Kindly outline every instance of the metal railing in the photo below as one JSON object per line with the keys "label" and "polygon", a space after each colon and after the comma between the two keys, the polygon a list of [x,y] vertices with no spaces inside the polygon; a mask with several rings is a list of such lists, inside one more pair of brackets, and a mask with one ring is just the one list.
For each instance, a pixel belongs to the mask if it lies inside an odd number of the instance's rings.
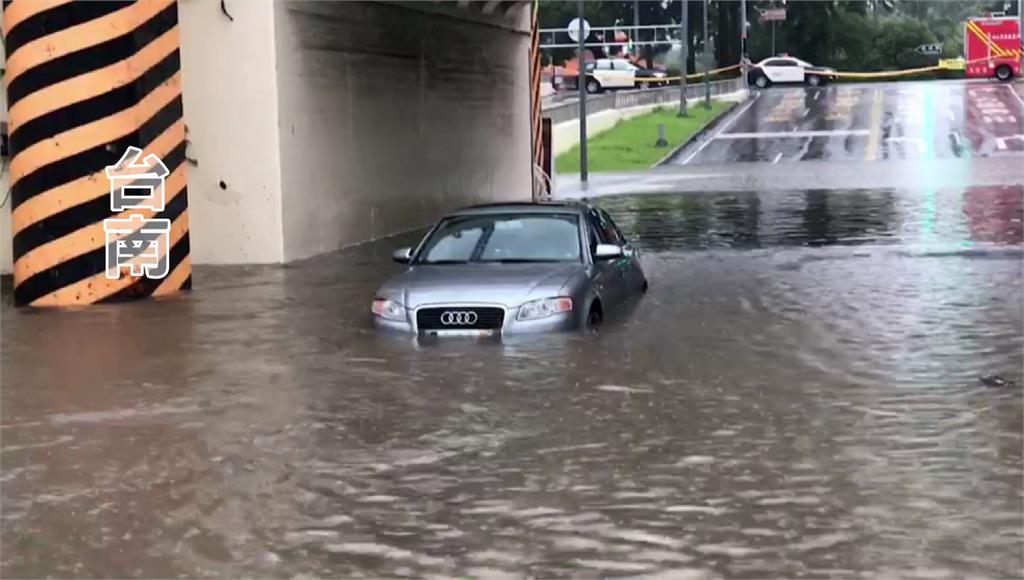
{"label": "metal railing", "polygon": [[[588,116],[602,111],[624,109],[648,105],[679,103],[679,86],[672,86],[648,89],[621,91],[587,96],[587,112]],[[551,118],[552,125],[579,119],[579,105],[577,99],[569,102],[554,104],[542,111],[543,117]],[[745,87],[742,78],[730,79],[710,82],[711,96],[715,96],[737,92]],[[705,93],[704,83],[687,84],[686,91],[687,99],[701,99]]]}

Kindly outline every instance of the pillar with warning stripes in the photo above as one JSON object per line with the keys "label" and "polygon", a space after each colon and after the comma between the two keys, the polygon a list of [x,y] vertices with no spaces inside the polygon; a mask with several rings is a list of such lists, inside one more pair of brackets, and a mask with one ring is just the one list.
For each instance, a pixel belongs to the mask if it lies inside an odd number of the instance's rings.
{"label": "pillar with warning stripes", "polygon": [[[177,0],[100,1],[36,0],[3,1],[3,31],[7,68],[4,80],[8,99],[15,302],[21,306],[73,306],[168,294],[191,288],[185,157],[185,129],[182,106]],[[140,159],[159,159],[164,167],[162,204],[131,203],[132,195],[113,203],[107,168],[116,166],[132,147],[141,150]],[[161,277],[139,275],[135,264],[146,256],[133,257],[111,276],[107,269],[108,246],[132,239],[141,239],[141,231],[104,230],[104,221],[121,224],[169,223],[169,232],[150,258],[160,264]]]}
{"label": "pillar with warning stripes", "polygon": [[538,19],[538,4],[535,0],[532,9],[531,58],[530,65],[531,139],[533,159],[533,171],[538,178],[534,180],[534,190],[533,195],[535,200],[548,198],[550,194],[550,175],[543,170],[545,166],[545,154],[542,121],[542,101],[540,91],[541,84],[542,62],[540,50]]}

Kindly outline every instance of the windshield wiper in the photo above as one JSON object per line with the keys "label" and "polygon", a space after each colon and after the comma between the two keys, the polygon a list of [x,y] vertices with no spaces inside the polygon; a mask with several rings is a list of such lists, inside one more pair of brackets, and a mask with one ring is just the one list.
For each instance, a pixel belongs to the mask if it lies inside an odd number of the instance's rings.
{"label": "windshield wiper", "polygon": [[562,262],[566,260],[554,259],[540,259],[518,258],[504,258],[506,259],[484,260],[480,260],[481,263],[553,263]]}

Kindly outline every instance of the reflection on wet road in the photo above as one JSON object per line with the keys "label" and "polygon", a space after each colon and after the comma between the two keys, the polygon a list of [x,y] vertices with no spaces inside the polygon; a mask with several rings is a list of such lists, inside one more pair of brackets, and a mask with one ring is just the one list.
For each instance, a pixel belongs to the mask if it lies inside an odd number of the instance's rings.
{"label": "reflection on wet road", "polygon": [[[1014,576],[1022,565],[1022,302],[1021,187],[965,190],[817,191],[605,198],[600,201],[642,248],[652,291],[595,336],[559,335],[498,343],[426,342],[372,332],[366,316],[372,292],[394,269],[387,258],[400,239],[281,268],[196,271],[197,291],[189,298],[58,313],[3,310],[2,471],[2,576],[297,576],[600,577],[618,575],[677,578],[895,575],[902,578]],[[994,373],[1016,385],[987,387],[978,378]]]}
{"label": "reflection on wet road", "polygon": [[1011,85],[990,83],[924,82],[920,83],[885,83],[873,85],[837,85],[820,88],[775,88],[759,92],[750,104],[742,108],[706,141],[691,146],[677,157],[677,163],[690,164],[757,161],[774,163],[817,159],[872,161],[890,159],[924,159],[981,156],[1019,156],[1024,150],[1024,102]]}

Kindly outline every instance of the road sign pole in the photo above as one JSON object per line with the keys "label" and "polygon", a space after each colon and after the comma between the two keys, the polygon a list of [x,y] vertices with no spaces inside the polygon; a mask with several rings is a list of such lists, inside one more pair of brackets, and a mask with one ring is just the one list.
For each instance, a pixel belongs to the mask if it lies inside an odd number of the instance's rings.
{"label": "road sign pole", "polygon": [[588,179],[587,136],[586,78],[585,69],[585,45],[586,41],[584,13],[584,0],[577,0],[578,24],[578,73],[577,77],[579,110],[580,156],[580,178],[582,186],[585,187]]}
{"label": "road sign pole", "polygon": [[637,43],[640,41],[639,36],[639,23],[640,19],[639,4],[639,0],[634,0],[633,5],[633,22],[634,26],[633,37],[633,48],[632,55],[634,59],[636,59],[639,45]]}
{"label": "road sign pole", "polygon": [[688,48],[688,0],[682,0],[680,32],[680,89],[678,117],[688,117],[686,97],[687,84],[686,80],[687,70]]}
{"label": "road sign pole", "polygon": [[776,56],[776,22],[772,20],[771,35],[771,56]]}
{"label": "road sign pole", "polygon": [[741,31],[740,62],[741,64],[740,68],[743,85],[747,89],[747,76],[746,57],[747,35],[746,2],[746,0],[741,0]]}
{"label": "road sign pole", "polygon": [[708,33],[709,5],[709,0],[704,0],[703,3],[703,66],[705,93],[705,101],[704,105],[707,110],[711,110],[711,93],[709,73],[710,68],[709,64],[710,56],[708,53],[709,39]]}

